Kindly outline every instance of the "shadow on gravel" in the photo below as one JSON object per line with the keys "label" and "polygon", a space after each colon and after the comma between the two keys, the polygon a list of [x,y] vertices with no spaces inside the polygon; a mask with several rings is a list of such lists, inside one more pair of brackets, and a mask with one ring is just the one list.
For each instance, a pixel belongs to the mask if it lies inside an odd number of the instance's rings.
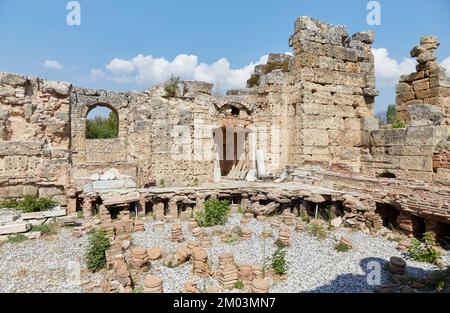
{"label": "shadow on gravel", "polygon": [[[381,270],[381,275],[377,275],[380,279],[381,285],[393,283],[391,279],[392,275],[385,268],[388,262],[388,260],[373,257],[375,258],[366,258],[360,261],[359,265],[365,273],[360,275],[350,274],[346,274],[340,275],[327,285],[324,285],[312,290],[311,293],[355,293],[372,292],[376,286],[372,283],[376,281],[378,268]],[[406,273],[405,277],[409,277],[420,278],[431,273],[440,272],[437,270],[426,270],[419,268],[408,266],[406,268]]]}

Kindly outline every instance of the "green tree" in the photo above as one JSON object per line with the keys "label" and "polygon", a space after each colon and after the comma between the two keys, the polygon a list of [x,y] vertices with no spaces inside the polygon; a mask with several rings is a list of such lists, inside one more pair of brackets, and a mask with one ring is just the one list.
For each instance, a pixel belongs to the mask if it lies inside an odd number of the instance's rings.
{"label": "green tree", "polygon": [[118,121],[117,117],[115,113],[111,111],[108,116],[108,118],[104,118],[97,115],[93,120],[87,120],[86,127],[86,139],[109,139],[118,137]]}
{"label": "green tree", "polygon": [[389,124],[395,124],[397,121],[397,113],[396,106],[393,104],[392,104],[388,106],[388,109],[386,115],[388,125]]}

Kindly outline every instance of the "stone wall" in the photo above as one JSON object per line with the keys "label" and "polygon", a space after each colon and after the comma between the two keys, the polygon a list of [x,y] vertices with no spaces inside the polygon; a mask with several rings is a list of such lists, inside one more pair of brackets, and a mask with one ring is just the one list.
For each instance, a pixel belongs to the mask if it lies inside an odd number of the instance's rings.
{"label": "stone wall", "polygon": [[421,44],[412,49],[411,56],[416,58],[418,63],[416,72],[408,75],[401,76],[400,81],[396,89],[396,102],[399,118],[404,121],[409,122],[410,118],[407,110],[410,105],[423,104],[431,104],[440,108],[445,115],[445,124],[450,132],[450,80],[447,76],[444,68],[436,63],[436,58],[435,51],[439,45],[438,39],[434,36],[423,36],[420,41]]}
{"label": "stone wall", "polygon": [[[246,89],[231,90],[225,95],[212,94],[212,85],[204,82],[185,81],[178,84],[175,95],[168,97],[162,84],[141,92],[116,92],[75,87],[65,83],[49,82],[42,79],[4,73],[0,74],[0,198],[16,197],[25,194],[51,195],[65,204],[68,196],[72,211],[78,195],[88,186],[98,185],[96,178],[112,169],[132,189],[163,183],[167,186],[183,186],[219,180],[225,166],[219,155],[221,149],[219,139],[226,127],[234,127],[227,139],[238,148],[238,160],[232,160],[233,165],[228,178],[254,180],[255,172],[261,176],[277,176],[289,165],[319,162],[373,175],[394,175],[400,178],[427,180],[443,177],[445,158],[438,162],[436,154],[446,137],[440,112],[421,108],[410,111],[412,102],[403,101],[405,92],[399,93],[397,99],[407,105],[408,114],[420,112],[428,114],[426,118],[410,119],[410,127],[406,129],[379,130],[373,115],[374,99],[378,93],[375,88],[374,63],[371,46],[375,38],[373,32],[359,32],[350,36],[345,26],[332,25],[307,17],[300,17],[295,23],[295,30],[289,41],[294,55],[270,54],[267,63],[256,66]],[[418,92],[429,86],[429,94],[423,101],[436,102],[443,112],[448,104],[441,68],[435,66],[431,51],[437,45],[432,37],[423,37],[423,47],[417,47],[420,63],[413,79],[405,76],[397,91],[407,90]],[[119,117],[118,138],[105,140],[86,139],[86,121],[89,111],[100,105],[110,109]],[[243,142],[236,142],[233,134],[245,134]],[[256,162],[256,155],[264,157],[264,167]],[[118,182],[99,181],[110,186]],[[426,77],[427,81],[417,81]]]}
{"label": "stone wall", "polygon": [[350,37],[345,26],[332,25],[307,17],[300,17],[295,24],[295,31],[288,42],[293,49],[294,57],[292,64],[292,78],[289,99],[289,105],[293,106],[295,114],[293,120],[295,127],[291,153],[290,163],[298,164],[304,161],[325,161],[344,164],[354,170],[359,172],[360,164],[361,131],[363,119],[373,115],[374,97],[379,94],[375,89],[374,62],[371,46],[374,40],[374,32],[358,32]]}
{"label": "stone wall", "polygon": [[70,160],[70,106],[69,97],[71,86],[67,84],[46,81],[39,78],[5,73],[0,73],[0,198],[14,198],[21,195],[40,195],[53,197],[65,205],[65,189],[69,183]]}

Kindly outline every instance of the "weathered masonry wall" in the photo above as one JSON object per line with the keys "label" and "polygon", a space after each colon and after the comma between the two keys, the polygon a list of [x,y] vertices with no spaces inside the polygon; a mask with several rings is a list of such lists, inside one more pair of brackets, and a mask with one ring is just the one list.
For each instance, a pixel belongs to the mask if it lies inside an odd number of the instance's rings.
{"label": "weathered masonry wall", "polygon": [[349,37],[346,26],[335,26],[307,17],[300,17],[295,24],[295,31],[288,44],[293,48],[294,58],[292,64],[292,78],[289,99],[289,104],[294,107],[295,114],[294,119],[295,131],[292,140],[292,149],[290,163],[296,164],[306,161],[325,161],[344,164],[354,170],[359,172],[360,164],[361,131],[363,119],[373,115],[374,97],[379,94],[375,89],[374,62],[371,46],[374,40],[374,34],[370,32],[359,32]]}
{"label": "weathered masonry wall", "polygon": [[447,137],[447,130],[445,126],[426,126],[422,127],[410,127],[402,129],[391,129],[373,130],[367,134],[367,142],[369,153],[363,157],[366,161],[362,163],[362,173],[370,175],[380,177],[406,179],[416,180],[429,182],[433,180],[435,173],[433,169],[433,153],[438,146],[446,143]]}
{"label": "weathered masonry wall", "polygon": [[411,56],[416,58],[418,63],[416,72],[408,75],[402,76],[396,90],[396,100],[398,113],[401,120],[409,122],[410,118],[407,108],[411,105],[422,104],[431,104],[440,108],[445,115],[444,126],[445,124],[450,132],[450,80],[447,76],[444,68],[436,63],[436,58],[435,51],[439,45],[437,38],[433,36],[423,36],[420,41],[420,45],[416,46],[411,52]]}
{"label": "weathered masonry wall", "polygon": [[22,195],[32,195],[36,194],[53,197],[65,205],[65,190],[69,182],[70,158],[70,104],[69,99],[70,85],[66,84],[45,81],[38,78],[4,73],[0,73],[0,198],[12,198]]}
{"label": "weathered masonry wall", "polygon": [[[66,83],[50,82],[37,78],[0,72],[0,199],[17,197],[27,194],[37,194],[53,197],[65,205],[68,201],[72,211],[78,205],[92,206],[88,199],[81,205],[82,194],[96,194],[105,191],[118,194],[125,189],[127,196],[124,203],[135,202],[137,188],[157,185],[184,186],[215,182],[222,178],[253,181],[259,178],[277,177],[288,165],[297,166],[319,163],[373,176],[392,177],[424,181],[449,182],[447,134],[449,98],[448,80],[440,67],[435,64],[433,52],[438,44],[434,37],[425,37],[413,53],[419,60],[418,72],[402,78],[397,90],[397,100],[401,116],[408,116],[408,129],[379,130],[377,121],[373,116],[374,99],[379,94],[375,88],[374,61],[371,49],[374,38],[373,32],[359,32],[349,36],[346,26],[332,25],[307,17],[300,17],[295,23],[294,33],[289,40],[294,55],[270,54],[267,63],[256,66],[246,89],[228,91],[226,95],[212,94],[212,85],[204,82],[186,81],[180,83],[173,97],[167,96],[163,86],[155,86],[144,92],[116,92],[75,87]],[[86,121],[88,112],[97,106],[104,106],[112,110],[118,119],[118,138],[105,140],[86,139]],[[237,151],[231,160],[222,160],[224,148],[221,136]],[[431,103],[432,107],[417,107],[417,103]]]}

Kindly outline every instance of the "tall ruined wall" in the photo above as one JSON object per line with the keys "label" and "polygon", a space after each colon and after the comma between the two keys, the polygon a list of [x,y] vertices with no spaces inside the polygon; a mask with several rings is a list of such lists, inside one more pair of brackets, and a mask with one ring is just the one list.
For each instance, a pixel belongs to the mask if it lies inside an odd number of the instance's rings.
{"label": "tall ruined wall", "polygon": [[295,33],[291,36],[289,44],[293,49],[294,57],[291,70],[292,78],[289,99],[289,104],[293,106],[295,114],[293,121],[295,129],[292,135],[292,147],[290,163],[299,164],[305,161],[323,161],[343,164],[359,172],[361,155],[361,133],[363,118],[373,116],[374,98],[379,93],[375,90],[374,61],[371,46],[374,40],[374,34],[370,32],[358,32],[350,37],[345,26],[332,25],[307,17],[300,17],[295,24]]}
{"label": "tall ruined wall", "polygon": [[62,204],[66,203],[65,190],[68,185],[70,168],[70,107],[69,96],[71,88],[70,84],[50,82],[38,78],[6,73],[0,73],[0,199],[17,197],[23,195],[38,195],[52,197]]}
{"label": "tall ruined wall", "polygon": [[440,108],[445,115],[445,124],[450,132],[450,80],[446,75],[445,69],[436,63],[436,58],[435,51],[439,45],[438,39],[434,36],[422,36],[419,45],[412,49],[411,56],[416,58],[418,63],[416,72],[408,75],[401,76],[400,81],[396,89],[396,104],[399,118],[404,121],[409,122],[410,118],[407,110],[409,106],[419,104],[431,104]]}

